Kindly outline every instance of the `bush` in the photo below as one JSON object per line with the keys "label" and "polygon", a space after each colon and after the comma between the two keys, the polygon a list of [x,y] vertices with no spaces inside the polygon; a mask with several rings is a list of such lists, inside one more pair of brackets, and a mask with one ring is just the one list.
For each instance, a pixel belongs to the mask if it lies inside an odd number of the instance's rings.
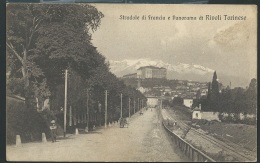
{"label": "bush", "polygon": [[252,118],[248,118],[248,117],[244,119],[240,119],[239,115],[237,114],[232,113],[225,117],[225,115],[224,117],[222,112],[220,115],[219,113],[219,120],[220,118],[221,122],[232,123],[243,124],[252,125],[256,125],[256,119]]}
{"label": "bush", "polygon": [[47,138],[50,137],[49,128],[44,119],[43,115],[39,113],[35,110],[33,110],[25,108],[25,106],[24,101],[18,100],[11,98],[7,98],[6,117],[7,115],[6,124],[7,122],[6,136],[6,140],[7,144],[15,144],[16,139],[16,135],[20,135],[22,143],[23,142],[37,141],[41,140],[41,134],[44,133],[46,134]]}

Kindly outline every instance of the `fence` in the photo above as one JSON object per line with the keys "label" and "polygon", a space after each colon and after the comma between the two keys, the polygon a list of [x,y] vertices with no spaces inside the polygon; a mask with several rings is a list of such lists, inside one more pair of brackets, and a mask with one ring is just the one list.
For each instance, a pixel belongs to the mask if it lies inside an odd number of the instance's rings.
{"label": "fence", "polygon": [[183,153],[193,161],[196,162],[217,162],[199,150],[194,147],[183,139],[168,129],[164,122],[162,122],[163,125],[167,132],[170,136],[172,141],[180,148]]}

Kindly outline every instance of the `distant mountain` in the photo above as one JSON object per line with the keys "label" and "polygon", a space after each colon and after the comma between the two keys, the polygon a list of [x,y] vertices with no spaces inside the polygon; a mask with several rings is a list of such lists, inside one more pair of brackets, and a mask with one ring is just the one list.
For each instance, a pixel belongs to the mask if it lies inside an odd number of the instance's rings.
{"label": "distant mountain", "polygon": [[194,74],[199,75],[199,76],[208,74],[213,74],[214,70],[211,69],[200,65],[192,65],[181,63],[176,64],[178,65],[174,65],[167,63],[166,63],[160,60],[159,61],[155,61],[146,59],[138,59],[136,60],[129,60],[115,61],[111,60],[109,61],[111,70],[113,73],[119,77],[121,77],[124,75],[136,72],[138,68],[145,66],[152,66],[163,67],[167,69],[167,78],[172,79],[176,79],[177,76],[183,78],[188,79],[190,74],[191,76],[191,81],[194,75]]}
{"label": "distant mountain", "polygon": [[[132,60],[124,59],[126,60],[118,61],[109,60],[111,72],[115,74],[116,76],[121,77],[124,75],[130,74],[132,73],[136,73],[138,68],[145,66],[152,66],[163,67],[167,69],[167,79],[191,80],[195,81],[206,82],[211,82],[214,70],[210,68],[195,64],[191,64],[179,63],[175,65],[163,62],[164,61],[159,60],[141,59]],[[236,86],[240,86],[244,87],[248,85],[250,81],[251,80],[248,81],[240,77],[224,75],[225,74],[220,74],[217,72],[219,80],[219,81],[225,85],[229,85],[231,80],[233,85],[232,87]]]}

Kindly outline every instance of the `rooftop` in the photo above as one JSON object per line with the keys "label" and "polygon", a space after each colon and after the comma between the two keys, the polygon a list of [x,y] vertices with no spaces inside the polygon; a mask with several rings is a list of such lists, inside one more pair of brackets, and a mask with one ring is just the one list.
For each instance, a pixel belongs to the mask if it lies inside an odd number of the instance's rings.
{"label": "rooftop", "polygon": [[156,69],[165,69],[167,68],[153,66],[144,66],[137,69],[138,70],[147,68]]}
{"label": "rooftop", "polygon": [[124,77],[133,75],[137,75],[137,73],[131,73],[133,74],[129,74],[122,76]]}

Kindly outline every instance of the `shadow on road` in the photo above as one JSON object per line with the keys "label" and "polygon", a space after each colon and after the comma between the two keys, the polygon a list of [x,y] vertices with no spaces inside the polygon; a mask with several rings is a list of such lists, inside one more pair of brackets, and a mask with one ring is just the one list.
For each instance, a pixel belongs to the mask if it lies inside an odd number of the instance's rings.
{"label": "shadow on road", "polygon": [[79,134],[102,134],[102,132],[98,131],[85,132],[83,131],[84,132],[79,132]]}
{"label": "shadow on road", "polygon": [[[66,137],[60,136],[57,137],[56,140],[62,140],[71,139],[75,139],[75,137],[71,137],[74,135],[66,135]],[[51,142],[51,139],[50,140]]]}

